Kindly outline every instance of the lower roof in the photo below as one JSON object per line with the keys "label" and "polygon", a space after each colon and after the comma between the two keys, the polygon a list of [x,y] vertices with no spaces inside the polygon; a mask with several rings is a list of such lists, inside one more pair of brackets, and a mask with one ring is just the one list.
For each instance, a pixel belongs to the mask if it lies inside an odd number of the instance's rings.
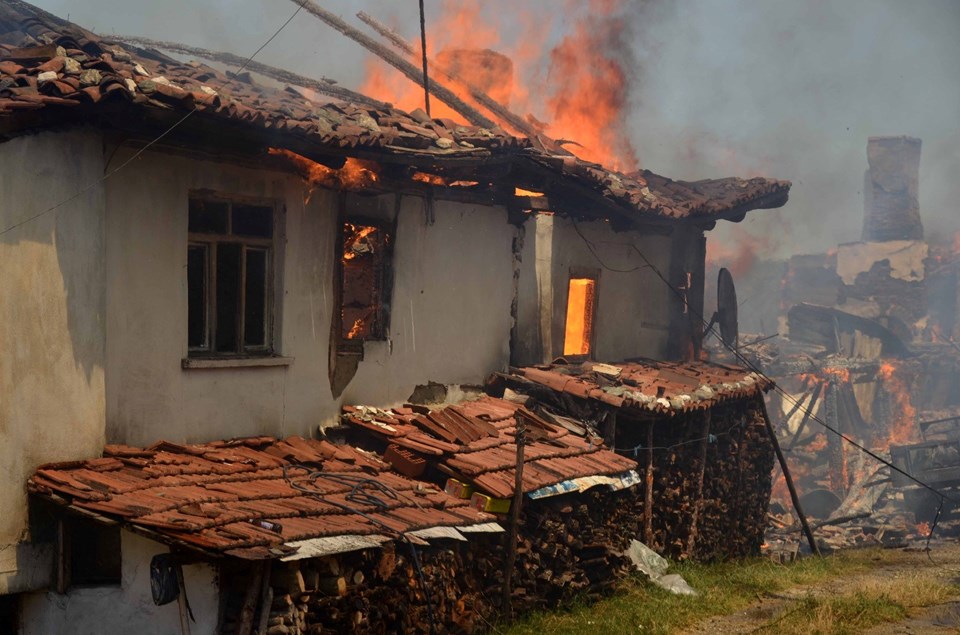
{"label": "lower roof", "polygon": [[398,538],[417,541],[417,531],[428,537],[436,527],[446,527],[445,538],[457,533],[457,529],[490,530],[494,517],[471,508],[467,501],[453,498],[434,486],[404,478],[376,455],[356,448],[297,437],[278,440],[269,436],[182,446],[162,441],[144,449],[108,444],[102,458],[41,466],[27,484],[29,492],[104,521],[116,521],[163,542],[218,555],[250,559],[292,559],[368,547]]}

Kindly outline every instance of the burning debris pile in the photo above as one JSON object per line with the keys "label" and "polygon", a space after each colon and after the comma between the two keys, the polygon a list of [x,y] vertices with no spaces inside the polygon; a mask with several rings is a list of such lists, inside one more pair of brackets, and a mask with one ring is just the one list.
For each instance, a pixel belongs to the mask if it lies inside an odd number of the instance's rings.
{"label": "burning debris pile", "polygon": [[[869,140],[862,242],[839,245],[836,251],[820,256],[796,256],[788,262],[781,295],[787,339],[763,341],[762,345],[744,347],[743,352],[752,357],[787,393],[770,397],[771,412],[776,413],[778,437],[785,452],[805,510],[829,547],[872,543],[897,544],[908,538],[925,538],[939,507],[939,497],[871,458],[819,424],[819,420],[902,469],[938,488],[960,484],[943,470],[960,469],[960,457],[951,458],[949,451],[960,437],[959,429],[931,431],[924,421],[960,421],[960,348],[953,339],[957,323],[957,257],[952,245],[931,246],[924,239],[918,200],[919,139],[904,137],[874,137]],[[768,542],[775,545],[796,529],[782,474],[774,485],[775,512]],[[938,531],[955,532],[960,524],[941,517]]]}

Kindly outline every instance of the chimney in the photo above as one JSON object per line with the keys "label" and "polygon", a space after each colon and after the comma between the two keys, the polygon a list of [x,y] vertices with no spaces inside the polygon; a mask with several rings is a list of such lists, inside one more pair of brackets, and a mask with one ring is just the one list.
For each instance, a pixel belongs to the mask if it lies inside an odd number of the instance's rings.
{"label": "chimney", "polygon": [[923,240],[923,229],[919,211],[918,186],[921,139],[904,136],[869,137],[867,149],[867,155],[869,168],[865,176],[864,200],[865,204],[862,238],[863,242],[881,242],[895,240]]}

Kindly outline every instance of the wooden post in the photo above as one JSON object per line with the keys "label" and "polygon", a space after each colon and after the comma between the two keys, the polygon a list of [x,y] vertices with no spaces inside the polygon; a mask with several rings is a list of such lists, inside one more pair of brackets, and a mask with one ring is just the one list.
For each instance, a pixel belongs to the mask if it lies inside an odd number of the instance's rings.
{"label": "wooden post", "polygon": [[653,486],[654,482],[653,465],[653,440],[654,422],[650,421],[647,425],[646,436],[647,455],[645,479],[644,522],[644,541],[647,546],[654,550],[653,539],[652,519],[653,509]]}
{"label": "wooden post", "polygon": [[419,11],[421,39],[422,63],[423,85],[425,104],[425,112],[429,117],[431,113],[429,94],[428,62],[427,53],[427,40],[425,26],[425,19],[424,0],[419,0]]}
{"label": "wooden post", "polygon": [[258,562],[251,565],[251,570],[240,614],[240,623],[237,631],[237,635],[251,635],[258,597],[261,591],[262,583],[262,579],[269,566],[269,561],[264,564]]}
{"label": "wooden post", "polygon": [[703,438],[700,445],[700,451],[699,464],[697,478],[697,487],[692,514],[690,531],[687,544],[687,555],[692,558],[697,536],[697,529],[699,517],[703,503],[703,488],[711,419],[711,415],[708,409],[704,416],[704,421],[701,432]]}
{"label": "wooden post", "polygon": [[[814,389],[809,404],[804,410],[804,414],[796,432],[791,441],[787,449],[789,451],[793,449],[798,442],[815,407],[823,388],[824,384],[820,381]],[[795,408],[800,406],[803,400],[801,399],[795,404]]]}
{"label": "wooden post", "polygon": [[616,410],[610,409],[606,411],[607,415],[602,424],[602,430],[603,440],[608,449],[614,449],[616,445],[617,414]]}
{"label": "wooden post", "polygon": [[184,581],[181,563],[177,562],[175,568],[179,592],[177,598],[181,635],[190,635],[190,619],[187,596]]}
{"label": "wooden post", "polygon": [[65,594],[71,585],[71,548],[69,528],[62,515],[58,515],[57,522],[57,562],[56,591],[60,594]]}
{"label": "wooden post", "polygon": [[790,494],[792,503],[800,521],[804,533],[807,539],[812,552],[818,556],[821,556],[820,551],[801,506],[788,466],[781,449],[776,435],[769,417],[763,396],[762,394],[757,397],[760,403],[765,423],[766,428],[780,465]]}
{"label": "wooden post", "polygon": [[511,595],[512,574],[516,563],[518,530],[519,526],[523,492],[522,479],[524,464],[525,424],[522,409],[517,409],[515,416],[515,424],[516,428],[515,437],[516,448],[515,489],[511,509],[511,518],[508,537],[507,567],[504,573],[502,611],[505,620],[509,620],[512,614]]}
{"label": "wooden post", "polygon": [[258,623],[258,627],[256,631],[257,635],[266,635],[267,632],[273,598],[273,590],[271,584],[271,574],[269,560],[264,565],[265,570],[262,578],[262,586],[260,598],[260,614]]}

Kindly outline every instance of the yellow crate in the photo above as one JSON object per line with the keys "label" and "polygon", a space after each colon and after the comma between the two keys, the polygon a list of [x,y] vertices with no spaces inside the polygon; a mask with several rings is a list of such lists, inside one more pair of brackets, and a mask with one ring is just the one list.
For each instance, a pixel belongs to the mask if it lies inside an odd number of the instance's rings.
{"label": "yellow crate", "polygon": [[450,495],[462,499],[470,499],[475,490],[471,485],[449,477],[445,486],[445,492]]}
{"label": "yellow crate", "polygon": [[473,507],[480,511],[492,513],[506,513],[510,510],[511,504],[511,499],[498,499],[479,493],[473,493],[470,500]]}

